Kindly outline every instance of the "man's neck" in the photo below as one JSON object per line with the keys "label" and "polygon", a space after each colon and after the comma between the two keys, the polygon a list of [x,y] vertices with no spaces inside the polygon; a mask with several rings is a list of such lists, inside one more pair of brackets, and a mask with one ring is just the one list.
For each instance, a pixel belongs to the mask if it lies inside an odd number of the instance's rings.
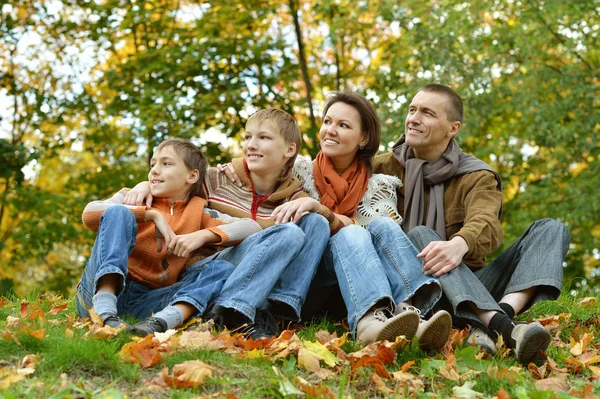
{"label": "man's neck", "polygon": [[429,163],[432,164],[438,161],[446,150],[449,144],[449,142],[444,145],[437,148],[429,148],[413,149],[416,158],[420,159],[425,160]]}
{"label": "man's neck", "polygon": [[263,176],[257,174],[251,171],[250,172],[250,178],[252,182],[255,192],[263,195],[272,193],[276,189],[277,183],[278,173],[269,173]]}

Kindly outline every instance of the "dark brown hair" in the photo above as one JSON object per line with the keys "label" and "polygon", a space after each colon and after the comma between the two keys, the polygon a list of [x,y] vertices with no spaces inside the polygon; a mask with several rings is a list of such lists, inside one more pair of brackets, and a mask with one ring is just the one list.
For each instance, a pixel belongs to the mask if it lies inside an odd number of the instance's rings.
{"label": "dark brown hair", "polygon": [[367,165],[370,170],[372,160],[379,149],[381,130],[380,122],[372,103],[363,96],[355,92],[346,91],[336,92],[329,95],[323,112],[323,118],[331,106],[336,103],[341,102],[353,107],[358,111],[361,121],[361,128],[363,132],[369,139],[362,149],[359,149],[356,155],[360,161]]}
{"label": "dark brown hair", "polygon": [[302,144],[302,138],[300,129],[295,119],[288,113],[280,109],[273,108],[261,109],[255,113],[247,120],[246,125],[253,123],[261,124],[267,120],[272,126],[283,138],[286,144],[294,143],[296,147],[296,152],[285,164],[278,178],[278,181],[285,181],[291,176],[295,160]]}
{"label": "dark brown hair", "polygon": [[462,100],[460,96],[456,91],[449,87],[444,85],[438,84],[429,84],[422,87],[417,91],[431,92],[438,93],[446,96],[449,101],[446,105],[447,119],[451,122],[457,121],[462,123],[463,117],[463,104]]}
{"label": "dark brown hair", "polygon": [[206,199],[206,196],[203,189],[203,184],[208,165],[206,158],[200,149],[190,141],[182,139],[169,139],[160,143],[155,150],[156,153],[167,147],[172,147],[175,152],[181,157],[188,170],[198,170],[199,174],[199,177],[196,183],[191,186],[188,192],[187,199],[191,199],[194,195]]}

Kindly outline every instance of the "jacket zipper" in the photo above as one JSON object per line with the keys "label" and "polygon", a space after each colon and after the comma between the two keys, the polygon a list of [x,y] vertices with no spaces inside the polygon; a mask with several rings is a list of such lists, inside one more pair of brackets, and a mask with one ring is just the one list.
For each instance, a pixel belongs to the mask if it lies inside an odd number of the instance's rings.
{"label": "jacket zipper", "polygon": [[173,216],[174,202],[172,201],[170,201],[170,215]]}

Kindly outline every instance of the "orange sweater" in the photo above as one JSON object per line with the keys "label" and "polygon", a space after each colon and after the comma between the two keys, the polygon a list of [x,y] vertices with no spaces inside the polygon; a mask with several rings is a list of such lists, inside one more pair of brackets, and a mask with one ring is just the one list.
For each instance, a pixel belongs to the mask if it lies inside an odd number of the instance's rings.
{"label": "orange sweater", "polygon": [[[179,257],[168,253],[164,247],[161,252],[157,252],[157,242],[154,223],[144,221],[146,207],[127,206],[135,216],[138,223],[138,230],[135,247],[129,257],[128,265],[129,277],[152,288],[158,288],[171,285],[178,281],[179,276],[189,257]],[[199,197],[193,197],[189,202],[179,201],[171,201],[165,198],[154,198],[152,209],[159,211],[165,217],[176,235],[191,233],[203,229],[207,229],[219,236],[221,241],[210,245],[233,245],[249,235],[261,230],[260,226],[254,221],[247,219],[239,220],[229,224],[211,217],[204,212],[207,204],[206,200]],[[127,189],[123,189],[117,193],[110,199],[102,201],[94,201],[88,204],[83,212],[82,218],[85,226],[94,231],[98,230],[102,213],[110,206],[122,204]]]}

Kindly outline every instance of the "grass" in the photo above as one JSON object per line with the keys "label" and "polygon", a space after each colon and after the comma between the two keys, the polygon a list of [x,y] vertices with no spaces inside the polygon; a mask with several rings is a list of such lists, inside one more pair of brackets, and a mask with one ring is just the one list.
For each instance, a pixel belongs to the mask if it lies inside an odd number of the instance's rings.
{"label": "grass", "polygon": [[[265,348],[250,349],[231,346],[221,350],[193,349],[179,349],[173,337],[158,364],[148,368],[122,360],[119,351],[133,338],[122,333],[107,340],[85,337],[89,330],[76,315],[74,301],[70,300],[68,308],[53,315],[49,311],[67,301],[57,296],[33,294],[24,299],[12,297],[0,301],[0,398],[118,398],[122,397],[175,398],[283,398],[288,397],[333,398],[412,397],[417,398],[474,397],[491,398],[497,395],[512,398],[557,398],[580,397],[596,398],[600,396],[600,341],[599,337],[600,317],[597,305],[590,307],[580,304],[581,297],[562,295],[559,300],[539,303],[518,318],[523,321],[561,315],[557,324],[547,326],[557,337],[546,353],[556,364],[555,370],[547,362],[531,369],[521,366],[510,353],[488,356],[474,347],[466,346],[458,339],[442,353],[421,351],[416,341],[407,343],[396,350],[395,359],[390,363],[385,362],[383,374],[390,373],[395,377],[378,379],[373,367],[352,368],[344,357],[363,348],[361,343],[349,340],[340,345],[338,354],[344,352],[337,366],[329,367],[322,360],[319,372],[309,371],[300,362],[298,349],[275,360]],[[164,366],[173,374],[175,365],[191,360],[199,360],[213,367],[213,373],[199,386],[188,388],[172,388],[164,384],[159,376]],[[318,320],[297,330],[297,339],[286,341],[288,346],[299,345],[304,348],[304,341],[317,342],[317,332],[324,330],[342,335],[343,329],[324,320]],[[23,359],[32,354],[41,356],[34,372],[19,380],[17,369],[26,370]],[[579,341],[589,340],[579,357],[570,351]],[[563,380],[567,385],[560,388],[546,386],[553,378]],[[22,301],[30,303],[21,313]],[[595,297],[596,303],[600,303],[600,297]]]}

